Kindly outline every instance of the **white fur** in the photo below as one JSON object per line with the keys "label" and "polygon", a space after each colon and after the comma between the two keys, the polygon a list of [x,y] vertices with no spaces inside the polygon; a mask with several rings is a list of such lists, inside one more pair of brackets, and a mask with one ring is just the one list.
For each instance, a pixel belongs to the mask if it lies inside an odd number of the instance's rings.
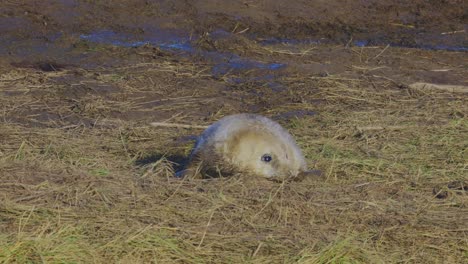
{"label": "white fur", "polygon": [[[206,129],[199,138],[192,153],[192,156],[197,155],[199,159],[203,161],[210,160],[211,156],[216,155],[222,158],[218,162],[225,163],[242,171],[249,171],[264,177],[271,177],[294,176],[307,170],[307,164],[300,150],[295,141],[289,133],[277,123],[263,116],[251,114],[237,114],[235,115],[227,116],[216,122]],[[274,155],[274,162],[268,163],[261,160],[262,154],[270,154]],[[216,166],[216,164],[204,164],[208,166]]]}

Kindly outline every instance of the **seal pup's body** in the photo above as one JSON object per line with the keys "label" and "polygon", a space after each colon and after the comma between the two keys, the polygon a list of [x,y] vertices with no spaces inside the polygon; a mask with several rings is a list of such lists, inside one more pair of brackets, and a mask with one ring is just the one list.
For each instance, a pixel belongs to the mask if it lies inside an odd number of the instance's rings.
{"label": "seal pup's body", "polygon": [[237,172],[241,172],[271,178],[278,178],[295,177],[303,173],[307,173],[307,164],[300,150],[295,141],[289,133],[277,123],[263,116],[252,114],[237,114],[222,118],[207,128],[198,139],[191,153],[187,169],[179,172],[178,177],[190,174],[198,175],[200,172],[203,177],[214,177],[225,176]]}

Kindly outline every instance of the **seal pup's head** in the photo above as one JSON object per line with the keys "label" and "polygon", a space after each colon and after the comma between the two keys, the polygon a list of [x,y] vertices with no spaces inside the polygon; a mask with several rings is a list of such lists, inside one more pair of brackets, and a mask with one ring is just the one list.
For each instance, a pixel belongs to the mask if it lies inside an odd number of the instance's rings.
{"label": "seal pup's head", "polygon": [[297,153],[296,146],[290,144],[290,142],[283,140],[267,130],[263,129],[254,128],[237,131],[227,140],[223,150],[228,163],[232,164],[241,170],[268,178],[296,176],[302,171],[306,170],[305,160]]}

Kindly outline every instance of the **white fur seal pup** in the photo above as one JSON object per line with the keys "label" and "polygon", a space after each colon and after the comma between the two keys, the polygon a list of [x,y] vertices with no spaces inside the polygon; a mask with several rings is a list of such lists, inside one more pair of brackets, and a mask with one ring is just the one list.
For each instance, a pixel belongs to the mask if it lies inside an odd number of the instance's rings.
{"label": "white fur seal pup", "polygon": [[178,178],[189,174],[196,175],[201,172],[202,177],[214,177],[225,176],[237,172],[248,173],[269,178],[284,178],[302,176],[309,174],[317,174],[313,171],[308,171],[305,159],[292,136],[276,122],[263,116],[252,114],[237,114],[224,117],[207,128],[198,139],[191,153],[186,169],[177,173]]}

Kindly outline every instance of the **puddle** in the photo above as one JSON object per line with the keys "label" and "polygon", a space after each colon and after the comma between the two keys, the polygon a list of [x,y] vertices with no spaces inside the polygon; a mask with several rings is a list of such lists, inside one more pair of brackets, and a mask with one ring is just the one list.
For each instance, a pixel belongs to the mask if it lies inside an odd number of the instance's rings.
{"label": "puddle", "polygon": [[[138,47],[146,45],[155,46],[167,51],[181,52],[178,55],[187,56],[199,56],[213,64],[212,73],[216,78],[228,74],[238,74],[253,70],[259,70],[258,75],[255,79],[245,79],[237,78],[232,82],[237,84],[268,79],[267,85],[275,91],[283,90],[282,86],[274,81],[272,75],[263,73],[287,68],[287,64],[274,62],[270,63],[257,61],[231,53],[214,51],[206,51],[196,48],[193,44],[196,38],[191,39],[181,34],[176,34],[171,30],[151,29],[153,30],[145,30],[146,35],[140,38],[124,33],[119,33],[109,30],[104,30],[98,31],[88,34],[81,34],[80,39],[99,44],[105,44],[123,47]],[[229,37],[230,33],[220,30],[209,35],[217,39]]]}
{"label": "puddle", "polygon": [[265,63],[245,58],[232,53],[212,51],[205,51],[195,48],[192,43],[195,39],[190,40],[188,37],[178,37],[169,31],[158,30],[152,31],[152,35],[139,39],[128,34],[118,33],[108,30],[103,30],[88,34],[79,35],[81,39],[92,42],[102,44],[107,44],[124,47],[139,47],[145,45],[151,45],[165,50],[182,51],[187,53],[184,55],[200,55],[204,58],[214,63],[212,73],[215,75],[223,75],[231,71],[238,71],[255,69],[266,70],[277,70],[286,67],[286,65],[282,63]]}
{"label": "puddle", "polygon": [[84,34],[80,35],[81,39],[96,43],[113,45],[123,47],[138,47],[148,45],[156,46],[166,50],[180,50],[189,52],[193,52],[193,48],[188,37],[180,36],[172,30],[171,31],[152,28],[145,30],[144,36],[139,37],[124,33],[119,33],[109,30],[102,30],[90,33],[91,34]]}
{"label": "puddle", "polygon": [[81,39],[100,44],[107,44],[124,47],[137,47],[142,46],[148,43],[149,42],[139,41],[130,41],[126,36],[117,34],[115,32],[108,30],[101,30],[103,31],[98,31],[90,34],[88,35],[84,34],[79,36]]}
{"label": "puddle", "polygon": [[[221,59],[216,59],[217,64],[214,65],[212,72],[214,76],[224,75],[230,72],[236,72],[254,69],[267,70],[272,70],[272,71],[281,69],[286,67],[286,64],[280,63],[264,63],[240,57],[236,55],[230,54],[221,54],[224,55]],[[218,56],[212,56],[212,58],[216,58]]]}
{"label": "puddle", "polygon": [[354,41],[353,44],[358,47],[364,47],[368,46],[369,42],[364,40],[357,40],[359,41]]}

